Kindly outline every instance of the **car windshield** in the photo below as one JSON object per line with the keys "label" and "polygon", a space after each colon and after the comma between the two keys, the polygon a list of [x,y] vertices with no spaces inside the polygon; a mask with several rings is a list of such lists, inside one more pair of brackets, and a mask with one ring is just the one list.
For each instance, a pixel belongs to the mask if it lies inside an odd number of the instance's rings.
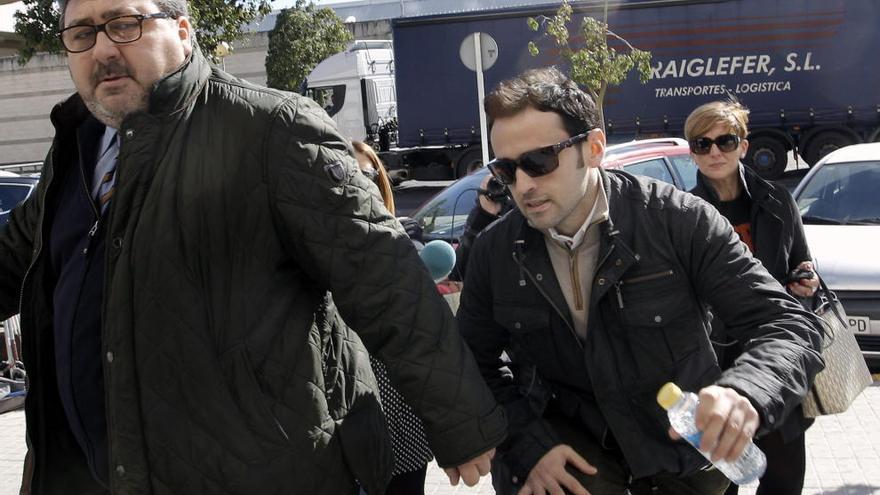
{"label": "car windshield", "polygon": [[675,156],[669,156],[669,158],[680,177],[682,181],[682,187],[684,191],[691,191],[696,185],[697,167],[690,155],[677,155]]}
{"label": "car windshield", "polygon": [[431,199],[414,214],[413,219],[423,228],[423,238],[425,242],[438,239],[445,240],[451,242],[457,242],[463,232],[467,217],[470,212],[476,204],[477,198],[477,190],[482,180],[488,172],[483,169],[457,181]]}
{"label": "car windshield", "polygon": [[880,201],[875,200],[880,184],[880,162],[854,162],[823,165],[811,178],[798,195],[797,202],[804,223],[815,224],[865,225],[880,224]]}
{"label": "car windshield", "polygon": [[0,182],[0,212],[5,213],[12,209],[26,199],[30,191],[32,186],[26,184],[8,183],[4,183]]}
{"label": "car windshield", "polygon": [[665,161],[661,158],[654,158],[627,165],[624,165],[624,170],[632,174],[645,176],[663,181],[674,185],[674,180],[667,167]]}

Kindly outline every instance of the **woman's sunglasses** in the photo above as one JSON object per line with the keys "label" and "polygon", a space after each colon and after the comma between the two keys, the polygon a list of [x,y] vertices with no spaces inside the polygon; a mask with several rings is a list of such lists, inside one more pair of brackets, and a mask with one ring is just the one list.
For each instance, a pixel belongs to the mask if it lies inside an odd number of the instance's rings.
{"label": "woman's sunglasses", "polygon": [[721,152],[730,152],[736,150],[741,141],[740,137],[734,134],[726,134],[713,139],[706,137],[696,138],[689,141],[690,149],[694,154],[701,155],[709,154],[713,144],[717,145]]}
{"label": "woman's sunglasses", "polygon": [[376,181],[379,175],[379,171],[373,168],[369,168],[367,169],[360,169],[361,173],[365,176],[370,180],[374,182]]}
{"label": "woman's sunglasses", "polygon": [[575,136],[556,144],[523,153],[516,159],[501,158],[490,161],[487,166],[494,177],[503,184],[508,185],[514,184],[516,179],[516,168],[520,169],[530,177],[539,177],[550,173],[557,169],[559,165],[558,154],[563,150],[587,139],[589,133],[587,132]]}

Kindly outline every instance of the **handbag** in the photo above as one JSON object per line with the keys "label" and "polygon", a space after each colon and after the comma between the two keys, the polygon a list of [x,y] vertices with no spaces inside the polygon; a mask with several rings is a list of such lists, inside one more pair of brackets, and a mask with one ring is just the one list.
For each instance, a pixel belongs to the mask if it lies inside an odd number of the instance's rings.
{"label": "handbag", "polygon": [[820,286],[814,298],[813,312],[820,320],[823,340],[821,350],[821,354],[825,362],[825,368],[815,376],[815,380],[803,403],[803,414],[807,417],[836,414],[846,411],[855,398],[872,383],[872,378],[852,331],[848,326],[845,311],[836,294],[829,289],[820,277]]}

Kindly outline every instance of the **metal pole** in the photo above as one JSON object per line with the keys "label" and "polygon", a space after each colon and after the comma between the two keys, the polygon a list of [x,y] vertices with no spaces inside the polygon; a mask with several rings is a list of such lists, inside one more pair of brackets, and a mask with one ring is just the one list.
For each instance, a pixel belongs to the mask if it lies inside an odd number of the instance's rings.
{"label": "metal pole", "polygon": [[482,55],[481,42],[481,33],[478,32],[473,34],[474,38],[475,62],[476,67],[478,98],[478,105],[480,121],[482,155],[483,165],[489,162],[488,140],[487,121],[483,104],[485,96]]}

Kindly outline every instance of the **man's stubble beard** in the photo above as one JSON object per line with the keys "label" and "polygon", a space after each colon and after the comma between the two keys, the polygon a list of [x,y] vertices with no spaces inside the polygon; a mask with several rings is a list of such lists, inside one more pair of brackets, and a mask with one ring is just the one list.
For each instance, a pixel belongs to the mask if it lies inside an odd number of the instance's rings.
{"label": "man's stubble beard", "polygon": [[[94,117],[104,124],[115,129],[119,128],[126,117],[131,114],[148,109],[148,91],[140,87],[130,69],[123,63],[117,60],[112,60],[107,64],[99,64],[95,69],[89,80],[92,90],[89,96],[82,95],[84,103]],[[121,76],[129,76],[139,90],[136,94],[127,95],[117,110],[113,110],[100,102],[97,94],[99,82],[106,77],[119,77]],[[108,95],[109,98],[118,95]]]}
{"label": "man's stubble beard", "polygon": [[[115,129],[119,129],[122,123],[127,116],[137,112],[146,110],[148,99],[147,93],[142,91],[139,95],[135,95],[131,100],[125,102],[120,109],[114,111],[100,103],[94,95],[90,98],[84,98],[83,100],[86,106],[96,119],[106,125]],[[129,103],[133,100],[133,104]]]}

